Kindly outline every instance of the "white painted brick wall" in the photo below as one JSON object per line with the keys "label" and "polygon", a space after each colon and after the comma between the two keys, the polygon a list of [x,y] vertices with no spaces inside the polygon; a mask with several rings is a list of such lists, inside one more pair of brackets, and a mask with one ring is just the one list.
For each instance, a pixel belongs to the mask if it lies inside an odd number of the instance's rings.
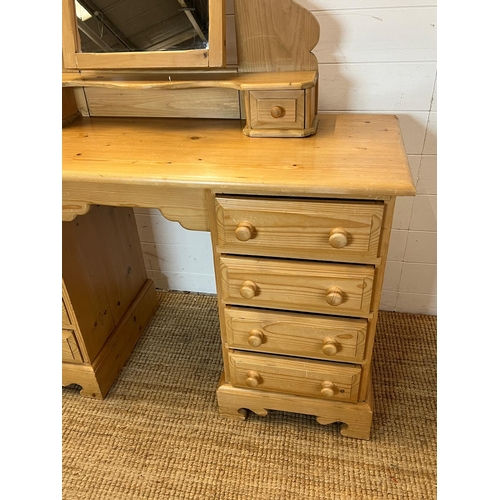
{"label": "white painted brick wall", "polygon": [[[436,26],[437,22],[436,1],[400,0],[295,0],[316,15],[321,27],[320,41],[314,51],[319,61],[320,87],[319,111],[325,113],[385,113],[398,115],[411,170],[417,189],[416,198],[398,198],[396,208],[381,305],[381,309],[424,314],[437,314],[436,270],[437,222],[437,151]],[[215,293],[215,282],[209,233],[185,231],[178,224],[167,221],[155,210],[137,210],[137,220],[148,273],[159,288]],[[228,46],[227,54],[228,64],[236,63],[236,56],[232,2],[228,0],[227,30]]]}

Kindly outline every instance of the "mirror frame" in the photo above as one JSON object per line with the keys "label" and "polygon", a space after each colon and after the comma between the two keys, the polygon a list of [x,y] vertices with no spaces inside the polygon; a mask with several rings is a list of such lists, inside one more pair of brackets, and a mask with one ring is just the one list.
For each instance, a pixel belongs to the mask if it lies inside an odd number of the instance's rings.
{"label": "mirror frame", "polygon": [[225,46],[226,4],[225,0],[209,0],[209,47],[205,49],[198,49],[179,51],[154,51],[103,53],[84,53],[80,51],[80,39],[77,26],[74,0],[62,0],[62,35],[63,69],[74,70],[106,70],[139,69],[186,68],[219,68],[225,66]]}

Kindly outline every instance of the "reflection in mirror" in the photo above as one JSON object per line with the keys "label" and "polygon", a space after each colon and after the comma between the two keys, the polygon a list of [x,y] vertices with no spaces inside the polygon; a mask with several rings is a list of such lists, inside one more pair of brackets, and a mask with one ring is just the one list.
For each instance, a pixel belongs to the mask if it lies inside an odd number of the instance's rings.
{"label": "reflection in mirror", "polygon": [[81,52],[91,53],[118,52],[163,51],[199,49],[208,48],[208,0],[75,0],[78,30],[80,35]]}

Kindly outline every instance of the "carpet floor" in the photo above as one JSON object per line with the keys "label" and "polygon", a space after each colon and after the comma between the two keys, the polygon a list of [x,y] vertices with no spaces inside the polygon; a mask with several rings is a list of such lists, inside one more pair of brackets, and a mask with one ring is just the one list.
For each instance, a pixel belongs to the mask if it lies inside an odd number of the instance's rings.
{"label": "carpet floor", "polygon": [[436,498],[437,467],[436,412],[436,349],[437,317],[381,311],[379,316],[373,366],[374,412],[371,441],[342,437],[336,424],[321,426],[313,416],[272,411],[264,418],[250,412],[245,422],[219,418],[215,393],[222,367],[216,296],[181,292],[159,292],[159,308],[104,401],[81,398],[78,385],[62,389],[62,496],[63,500],[334,500],[432,500]]}

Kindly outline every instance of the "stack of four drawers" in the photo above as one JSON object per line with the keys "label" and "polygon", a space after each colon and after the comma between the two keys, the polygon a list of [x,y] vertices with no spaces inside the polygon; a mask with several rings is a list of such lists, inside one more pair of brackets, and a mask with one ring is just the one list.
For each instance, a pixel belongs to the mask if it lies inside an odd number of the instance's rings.
{"label": "stack of four drawers", "polygon": [[[244,407],[265,415],[265,408],[316,414],[321,423],[342,420],[342,416],[323,419],[316,403],[321,400],[329,402],[342,414],[342,403],[351,404],[345,407],[366,412],[369,395],[371,355],[373,340],[376,304],[371,304],[377,266],[381,266],[380,239],[385,207],[384,201],[348,200],[327,200],[230,196],[216,196],[215,201],[216,229],[214,238],[225,371],[218,392],[221,413],[238,418],[245,418]],[[369,422],[359,437],[366,437],[371,421],[371,409]],[[308,402],[311,409],[303,411]],[[233,405],[233,414],[227,410]]]}

